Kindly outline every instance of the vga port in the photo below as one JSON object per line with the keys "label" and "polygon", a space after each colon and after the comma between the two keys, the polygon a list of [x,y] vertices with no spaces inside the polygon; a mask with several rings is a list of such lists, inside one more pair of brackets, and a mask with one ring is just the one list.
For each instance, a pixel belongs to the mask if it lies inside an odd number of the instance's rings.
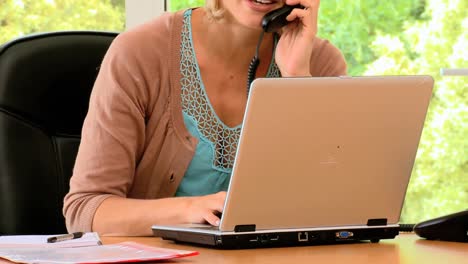
{"label": "vga port", "polygon": [[347,231],[340,231],[335,233],[336,237],[337,238],[342,239],[346,239],[350,238],[354,236],[353,232]]}

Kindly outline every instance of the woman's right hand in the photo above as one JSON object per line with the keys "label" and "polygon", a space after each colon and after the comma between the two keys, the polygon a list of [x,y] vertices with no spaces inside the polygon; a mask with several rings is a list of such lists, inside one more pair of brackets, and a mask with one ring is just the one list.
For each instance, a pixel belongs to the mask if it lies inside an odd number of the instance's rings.
{"label": "woman's right hand", "polygon": [[96,211],[93,222],[92,230],[108,236],[149,236],[153,235],[151,225],[170,225],[186,223],[208,223],[215,226],[219,226],[219,220],[218,213],[222,213],[226,196],[226,192],[219,192],[214,194],[203,196],[185,197],[173,197],[157,199],[132,199],[114,196],[104,200]]}
{"label": "woman's right hand", "polygon": [[203,223],[207,222],[214,226],[219,226],[220,219],[217,215],[218,213],[222,213],[226,196],[226,192],[222,191],[214,194],[202,196],[190,197],[187,209],[185,214],[188,223]]}

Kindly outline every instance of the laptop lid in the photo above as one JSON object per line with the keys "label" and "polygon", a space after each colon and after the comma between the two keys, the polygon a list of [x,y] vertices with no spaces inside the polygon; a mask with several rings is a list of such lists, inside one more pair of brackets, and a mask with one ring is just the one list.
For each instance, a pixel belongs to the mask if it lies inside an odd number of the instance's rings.
{"label": "laptop lid", "polygon": [[240,228],[253,226],[258,230],[322,227],[382,225],[398,223],[407,187],[412,170],[432,91],[433,79],[429,76],[384,76],[380,77],[284,78],[257,78],[252,84],[230,184],[220,227],[220,231],[233,231]]}

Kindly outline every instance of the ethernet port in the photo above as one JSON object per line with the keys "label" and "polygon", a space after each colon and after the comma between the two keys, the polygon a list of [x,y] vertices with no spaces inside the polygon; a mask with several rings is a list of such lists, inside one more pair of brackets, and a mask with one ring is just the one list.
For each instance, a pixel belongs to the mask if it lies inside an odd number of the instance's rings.
{"label": "ethernet port", "polygon": [[298,232],[298,241],[301,242],[307,242],[309,240],[308,233],[309,232]]}

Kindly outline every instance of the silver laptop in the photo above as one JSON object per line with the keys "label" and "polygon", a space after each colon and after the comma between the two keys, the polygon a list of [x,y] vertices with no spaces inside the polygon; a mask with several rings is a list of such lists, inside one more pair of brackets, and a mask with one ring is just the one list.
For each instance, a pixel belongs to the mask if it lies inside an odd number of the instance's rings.
{"label": "silver laptop", "polygon": [[399,233],[399,219],[432,92],[434,80],[429,76],[377,76],[369,77],[290,78],[259,78],[252,83],[230,183],[219,227],[196,225],[152,226],[154,235],[170,240],[222,248],[243,248],[308,245],[363,241],[377,242],[381,239],[392,239]]}

